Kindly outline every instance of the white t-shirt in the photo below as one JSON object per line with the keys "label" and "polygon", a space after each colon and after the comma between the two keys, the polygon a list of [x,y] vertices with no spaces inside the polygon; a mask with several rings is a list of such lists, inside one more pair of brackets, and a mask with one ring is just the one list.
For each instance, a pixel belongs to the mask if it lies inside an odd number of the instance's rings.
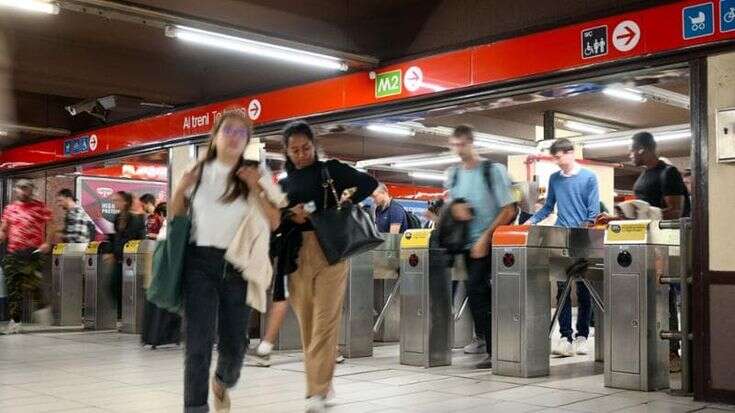
{"label": "white t-shirt", "polygon": [[214,247],[222,249],[227,249],[246,214],[248,206],[245,198],[241,197],[229,203],[225,202],[221,198],[226,191],[228,178],[231,168],[215,160],[206,164],[203,169],[201,181],[193,200],[191,239],[198,246]]}

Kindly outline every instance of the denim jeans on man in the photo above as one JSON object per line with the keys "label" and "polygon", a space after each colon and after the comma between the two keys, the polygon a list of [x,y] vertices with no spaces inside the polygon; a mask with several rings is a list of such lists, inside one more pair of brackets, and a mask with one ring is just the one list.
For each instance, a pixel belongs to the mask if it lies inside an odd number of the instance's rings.
{"label": "denim jeans on man", "polygon": [[[591,297],[588,289],[583,282],[577,280],[576,285],[577,290],[578,310],[576,326],[577,332],[575,337],[588,337],[591,318]],[[571,341],[574,339],[571,324],[572,313],[571,308],[571,293],[559,314],[559,328],[561,335]],[[564,281],[557,281],[557,302],[559,301],[566,285]]]}
{"label": "denim jeans on man", "polygon": [[465,259],[467,274],[467,291],[469,307],[475,322],[475,328],[477,336],[485,339],[487,355],[491,355],[491,291],[490,287],[491,267],[491,256],[478,259],[471,258],[469,253],[465,253]]}
{"label": "denim jeans on man", "polygon": [[185,369],[184,396],[185,402],[185,412],[208,412],[209,373],[216,330],[218,334],[217,344],[218,358],[215,374],[218,381],[226,388],[232,388],[238,381],[247,347],[247,327],[250,309],[246,304],[247,285],[240,273],[224,261],[225,251],[217,248],[189,246],[184,269],[183,282],[184,305],[186,330]]}

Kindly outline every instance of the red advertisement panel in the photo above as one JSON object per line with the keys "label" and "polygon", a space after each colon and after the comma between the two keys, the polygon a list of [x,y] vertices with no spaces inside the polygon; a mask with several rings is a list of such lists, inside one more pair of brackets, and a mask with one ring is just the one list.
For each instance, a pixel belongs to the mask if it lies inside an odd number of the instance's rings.
{"label": "red advertisement panel", "polygon": [[168,188],[166,183],[162,182],[114,179],[89,177],[78,177],[76,183],[77,195],[81,206],[94,222],[97,229],[98,235],[114,233],[114,216],[119,212],[112,201],[112,195],[120,190],[131,193],[136,201],[143,194],[150,193],[157,197],[157,202],[166,202],[168,195]]}

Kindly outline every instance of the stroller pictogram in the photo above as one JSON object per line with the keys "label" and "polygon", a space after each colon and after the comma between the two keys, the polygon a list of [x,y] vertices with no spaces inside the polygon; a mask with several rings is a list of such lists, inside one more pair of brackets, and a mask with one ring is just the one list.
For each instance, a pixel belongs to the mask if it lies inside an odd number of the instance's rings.
{"label": "stroller pictogram", "polygon": [[701,31],[705,29],[705,25],[706,17],[704,12],[700,11],[697,15],[698,16],[689,16],[689,17],[691,24],[691,30],[696,32],[697,31]]}

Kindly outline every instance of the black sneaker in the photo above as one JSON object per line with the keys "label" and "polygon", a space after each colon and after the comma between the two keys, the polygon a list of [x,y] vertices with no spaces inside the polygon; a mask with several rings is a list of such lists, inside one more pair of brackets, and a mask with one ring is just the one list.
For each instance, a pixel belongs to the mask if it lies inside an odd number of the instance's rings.
{"label": "black sneaker", "polygon": [[492,367],[492,357],[488,355],[486,359],[477,364],[476,367],[478,369],[491,369]]}

